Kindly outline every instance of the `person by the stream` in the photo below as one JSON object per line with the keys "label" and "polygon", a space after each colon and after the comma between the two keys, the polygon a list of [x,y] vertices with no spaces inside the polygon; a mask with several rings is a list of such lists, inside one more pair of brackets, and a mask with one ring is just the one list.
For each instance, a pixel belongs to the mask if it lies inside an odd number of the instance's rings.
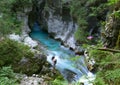
{"label": "person by the stream", "polygon": [[55,56],[52,57],[53,67],[53,73],[55,73],[55,67],[57,62],[57,58],[56,60]]}

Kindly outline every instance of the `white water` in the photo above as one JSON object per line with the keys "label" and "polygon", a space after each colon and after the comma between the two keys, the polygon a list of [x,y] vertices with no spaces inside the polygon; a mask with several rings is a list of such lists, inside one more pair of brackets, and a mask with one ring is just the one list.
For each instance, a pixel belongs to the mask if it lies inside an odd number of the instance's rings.
{"label": "white water", "polygon": [[[73,61],[74,60],[70,60],[74,58],[75,58],[75,56],[74,52],[65,47],[60,45],[60,42],[59,42],[55,40],[51,39],[47,33],[41,30],[37,23],[35,23],[34,27],[31,33],[30,34],[30,35],[32,38],[37,40],[41,42],[40,43],[48,50],[45,50],[45,52],[47,56],[47,61],[52,64],[53,64],[52,60],[51,60],[54,55],[57,60],[56,67],[68,82],[78,81],[83,82],[81,81],[86,82],[88,82],[88,78],[86,81],[85,77],[82,76],[87,76],[89,75],[93,77],[93,76],[88,70],[84,61],[84,56],[77,56],[76,58],[78,58]],[[85,84],[88,85],[90,84]]]}

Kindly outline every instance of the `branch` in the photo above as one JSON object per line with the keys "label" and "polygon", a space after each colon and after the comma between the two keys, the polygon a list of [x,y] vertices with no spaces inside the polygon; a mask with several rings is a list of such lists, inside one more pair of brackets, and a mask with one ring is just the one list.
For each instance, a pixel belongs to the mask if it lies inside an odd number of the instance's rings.
{"label": "branch", "polygon": [[97,50],[107,51],[116,53],[120,53],[120,50],[118,50],[107,48],[98,48]]}

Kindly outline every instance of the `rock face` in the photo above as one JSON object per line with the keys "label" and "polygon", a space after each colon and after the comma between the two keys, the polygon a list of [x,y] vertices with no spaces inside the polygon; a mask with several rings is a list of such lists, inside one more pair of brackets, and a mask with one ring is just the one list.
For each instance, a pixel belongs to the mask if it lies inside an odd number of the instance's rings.
{"label": "rock face", "polygon": [[76,31],[77,27],[77,25],[70,14],[69,4],[70,0],[65,0],[64,2],[60,0],[50,0],[52,1],[48,0],[35,0],[34,3],[33,8],[29,15],[29,24],[31,28],[36,20],[40,25],[40,27],[44,30],[46,30],[49,34],[50,32],[50,35],[56,39],[57,39],[61,40],[64,44],[66,46],[70,47],[74,49],[76,48],[75,44],[76,42],[74,38],[74,32]]}
{"label": "rock face", "polygon": [[23,78],[20,84],[21,85],[47,85],[42,78],[34,77],[27,77],[27,76]]}
{"label": "rock face", "polygon": [[17,72],[21,72],[27,74],[27,75],[31,75],[35,73],[41,73],[39,72],[43,69],[42,68],[47,61],[46,60],[46,56],[40,54],[36,54],[33,58],[24,58],[17,64],[19,65],[16,65],[14,70]]}
{"label": "rock face", "polygon": [[[119,38],[120,30],[119,26],[120,28],[120,18],[116,17],[115,14],[116,13],[118,12],[119,14],[119,11],[115,11],[110,15],[109,16],[106,22],[105,28],[104,39],[105,39],[104,44],[106,47],[112,48],[118,45],[119,48],[120,43],[118,42],[120,42]],[[117,42],[119,43],[116,43]]]}
{"label": "rock face", "polygon": [[45,64],[47,63],[46,56],[40,53],[40,50],[34,49],[37,47],[41,48],[40,47],[40,46],[37,41],[33,40],[32,39],[28,34],[31,30],[29,29],[28,22],[28,14],[31,10],[31,8],[26,8],[25,7],[24,12],[19,13],[17,16],[18,19],[23,22],[22,32],[21,35],[14,34],[10,34],[8,37],[13,40],[17,41],[26,45],[30,47],[30,52],[31,50],[34,54],[34,57],[30,58],[26,58],[26,56],[23,56],[22,60],[16,63],[16,65],[13,65],[13,67],[14,71],[19,73],[20,72],[24,73],[28,75],[32,75],[34,73],[40,73],[40,72],[43,68],[44,64]]}
{"label": "rock face", "polygon": [[38,43],[37,42],[33,40],[28,36],[29,37],[25,37],[24,42],[24,43],[32,48],[37,47]]}
{"label": "rock face", "polygon": [[13,40],[23,43],[26,45],[27,45],[32,48],[34,48],[38,46],[38,42],[34,40],[31,40],[33,39],[26,34],[24,35],[19,36],[21,35],[14,34],[10,34],[8,37]]}
{"label": "rock face", "polygon": [[64,45],[72,48],[75,49],[75,44],[74,33],[77,28],[77,25],[72,21],[67,22],[62,20],[62,18],[59,14],[58,16],[52,14],[54,13],[51,12],[49,17],[48,20],[47,25],[48,23],[48,33],[54,34],[55,39],[59,39],[63,41]]}
{"label": "rock face", "polygon": [[27,45],[32,48],[34,48],[38,46],[38,45],[37,41],[31,39],[33,38],[29,37],[29,35],[28,35],[31,31],[28,25],[28,15],[31,10],[32,10],[31,7],[29,8],[24,8],[24,11],[17,14],[18,21],[19,19],[22,23],[23,22],[22,28],[22,32],[21,35],[11,34],[9,36],[10,39],[20,42],[22,42],[26,45]]}

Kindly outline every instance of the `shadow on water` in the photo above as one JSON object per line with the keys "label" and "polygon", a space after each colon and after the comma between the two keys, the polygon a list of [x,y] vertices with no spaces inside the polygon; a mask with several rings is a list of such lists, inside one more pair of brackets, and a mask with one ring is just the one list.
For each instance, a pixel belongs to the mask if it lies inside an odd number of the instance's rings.
{"label": "shadow on water", "polygon": [[80,58],[76,60],[76,62],[69,59],[76,56],[75,55],[74,52],[63,46],[62,47],[60,42],[49,37],[49,34],[41,29],[39,25],[36,23],[35,23],[31,33],[30,34],[30,35],[33,39],[38,40],[46,49],[47,47],[46,55],[48,55],[47,57],[47,61],[53,65],[52,60],[51,60],[54,55],[57,60],[56,66],[56,70],[57,68],[68,82],[77,81],[81,76],[86,75],[87,75],[88,71],[87,67],[86,66],[84,61],[84,57],[82,56],[80,56]]}

